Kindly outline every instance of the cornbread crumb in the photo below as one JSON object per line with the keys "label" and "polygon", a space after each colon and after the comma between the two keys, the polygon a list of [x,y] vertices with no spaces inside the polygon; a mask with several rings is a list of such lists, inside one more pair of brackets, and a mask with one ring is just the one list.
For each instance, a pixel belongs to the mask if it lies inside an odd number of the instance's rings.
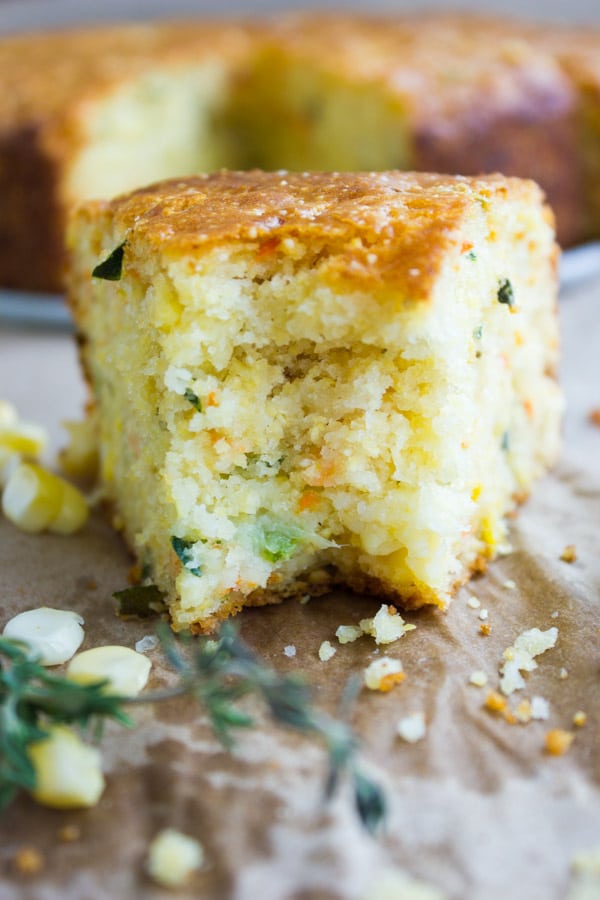
{"label": "cornbread crumb", "polygon": [[166,887],[180,887],[186,884],[194,871],[200,868],[204,860],[204,852],[200,842],[172,828],[166,828],[158,833],[150,845],[148,853],[147,871],[151,878],[160,885]]}
{"label": "cornbread crumb", "polygon": [[525,682],[521,674],[522,671],[531,671],[538,667],[534,658],[555,646],[558,635],[558,629],[554,627],[545,631],[535,628],[522,632],[517,638],[512,646],[508,647],[504,652],[504,662],[501,667],[500,689],[507,696],[525,686]]}
{"label": "cornbread crumb", "polygon": [[424,713],[421,710],[410,714],[399,721],[397,725],[397,732],[404,741],[411,743],[415,743],[423,739],[426,734],[426,726]]}
{"label": "cornbread crumb", "polygon": [[403,670],[402,663],[398,660],[385,656],[371,662],[364,672],[364,682],[367,688],[371,690],[383,692],[388,692],[397,684],[401,683],[405,677]]}
{"label": "cornbread crumb", "polygon": [[580,710],[574,714],[572,721],[574,726],[580,728],[586,725],[587,719],[587,715],[584,711]]}
{"label": "cornbread crumb", "polygon": [[402,869],[393,867],[375,876],[365,893],[360,895],[360,900],[448,900],[448,895],[431,885],[419,879],[414,878]]}
{"label": "cornbread crumb", "polygon": [[492,712],[504,712],[507,707],[507,702],[506,698],[496,691],[490,691],[486,697],[484,704],[485,707]]}
{"label": "cornbread crumb", "polygon": [[45,861],[43,855],[35,847],[27,845],[19,849],[15,854],[13,858],[13,866],[18,873],[25,876],[31,876],[39,874],[44,869]]}
{"label": "cornbread crumb", "polygon": [[557,611],[553,611],[550,616],[550,618],[554,619],[558,618],[559,614],[559,612]]}
{"label": "cornbread crumb", "polygon": [[564,547],[559,559],[568,563],[574,563],[577,559],[577,553],[575,545],[569,544]]}
{"label": "cornbread crumb", "polygon": [[524,699],[515,707],[513,715],[517,721],[522,724],[526,724],[532,719],[532,709],[530,701],[528,699]]}
{"label": "cornbread crumb", "polygon": [[472,609],[479,609],[481,605],[481,603],[479,599],[474,596],[470,596],[467,601],[467,606],[468,606]]}
{"label": "cornbread crumb", "polygon": [[337,651],[335,647],[328,641],[323,641],[320,646],[318,651],[319,659],[324,662],[330,660],[334,656]]}
{"label": "cornbread crumb", "polygon": [[74,843],[81,839],[81,832],[79,827],[71,823],[60,828],[57,833],[58,840],[62,843]]}
{"label": "cornbread crumb", "polygon": [[485,621],[487,620],[489,615],[488,610],[484,608],[479,612],[478,617],[481,621]]}
{"label": "cornbread crumb", "polygon": [[491,633],[491,627],[490,625],[486,623],[482,623],[479,628],[480,632],[483,636],[489,636]]}
{"label": "cornbread crumb", "polygon": [[568,671],[566,668],[562,667],[559,672],[559,679],[564,680],[568,678]]}
{"label": "cornbread crumb", "polygon": [[531,718],[537,720],[547,720],[549,717],[550,709],[548,700],[540,696],[533,696],[531,702]]}
{"label": "cornbread crumb", "polygon": [[364,634],[363,630],[358,626],[348,625],[340,625],[336,631],[336,636],[340,644],[345,644],[351,642],[353,642],[359,638]]}
{"label": "cornbread crumb", "polygon": [[292,644],[284,646],[283,654],[287,657],[292,658],[296,656],[296,646]]}
{"label": "cornbread crumb", "polygon": [[545,749],[548,754],[556,756],[564,755],[570,748],[575,736],[573,733],[562,729],[552,729],[546,733],[545,740]]}
{"label": "cornbread crumb", "polygon": [[513,590],[516,588],[516,583],[513,579],[507,579],[503,584],[504,589]]}
{"label": "cornbread crumb", "polygon": [[471,673],[469,680],[469,683],[473,685],[478,687],[482,687],[486,685],[488,681],[488,677],[486,673],[480,670],[476,670]]}
{"label": "cornbread crumb", "polygon": [[415,629],[417,626],[406,623],[394,607],[383,604],[373,619],[364,619],[359,622],[359,626],[362,632],[373,637],[376,644],[386,644],[391,643],[399,639],[407,632]]}
{"label": "cornbread crumb", "polygon": [[595,426],[600,427],[600,407],[591,410],[588,417],[590,423]]}

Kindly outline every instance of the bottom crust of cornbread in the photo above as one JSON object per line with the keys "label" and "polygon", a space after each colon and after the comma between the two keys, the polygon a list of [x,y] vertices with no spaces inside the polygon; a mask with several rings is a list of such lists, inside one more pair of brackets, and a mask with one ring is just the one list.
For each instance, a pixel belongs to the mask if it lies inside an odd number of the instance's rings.
{"label": "bottom crust of cornbread", "polygon": [[[163,183],[107,203],[85,204],[72,222],[70,295],[98,415],[104,488],[141,565],[166,595],[175,627],[205,630],[243,606],[272,602],[291,595],[320,593],[337,584],[383,595],[404,606],[447,605],[454,590],[501,549],[516,502],[557,457],[562,399],[557,385],[556,250],[551,217],[534,183],[496,176],[478,179],[397,173],[343,175],[224,173]],[[89,273],[107,257],[110,263],[93,276]]]}

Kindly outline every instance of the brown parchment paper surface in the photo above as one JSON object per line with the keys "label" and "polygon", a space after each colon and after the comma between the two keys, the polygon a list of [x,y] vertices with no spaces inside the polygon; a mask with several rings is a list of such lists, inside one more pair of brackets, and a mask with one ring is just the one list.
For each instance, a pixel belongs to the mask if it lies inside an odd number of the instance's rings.
{"label": "brown parchment paper surface", "polygon": [[[514,550],[460,592],[447,614],[425,611],[406,615],[418,628],[382,651],[402,660],[407,679],[387,695],[362,691],[353,717],[371,773],[387,788],[391,809],[385,834],[374,841],[360,829],[346,789],[326,808],[320,803],[326,756],[319,745],[274,727],[256,707],[257,728],[241,734],[234,754],[225,753],[211,733],[201,710],[186,700],[136,712],[137,727],[132,731],[110,726],[102,745],[108,786],[97,808],[80,812],[53,811],[20,797],[0,819],[0,900],[94,900],[169,896],[144,876],[147,845],[158,830],[170,825],[198,838],[206,850],[206,866],[181,897],[262,899],[362,898],[384,870],[395,865],[443,890],[449,898],[551,900],[571,896],[569,865],[575,853],[600,847],[600,655],[600,428],[587,421],[590,409],[600,406],[600,282],[589,281],[561,298],[564,352],[563,380],[568,402],[563,456],[557,469],[540,484],[516,520],[511,534]],[[24,535],[0,520],[0,627],[17,611],[42,605],[79,610],[85,619],[85,648],[108,643],[132,645],[153,628],[142,622],[120,622],[110,593],[125,586],[130,561],[118,538],[98,514],[80,535],[69,538]],[[333,709],[346,678],[375,658],[377,648],[369,637],[341,647],[326,664],[317,657],[322,640],[333,641],[338,624],[351,624],[378,610],[378,599],[339,593],[322,599],[246,611],[238,619],[245,640],[280,671],[302,671],[313,684],[318,702]],[[14,401],[22,414],[49,426],[55,447],[61,443],[60,419],[80,417],[84,394],[69,336],[0,325],[0,397]],[[523,630],[533,627],[560,629],[556,647],[540,657],[521,697],[543,696],[551,704],[549,721],[513,726],[481,709],[487,691],[467,684],[472,671],[482,669],[495,689],[502,652]],[[589,717],[566,756],[551,758],[542,751],[548,728],[568,728],[578,709]],[[33,844],[46,859],[42,873],[27,878],[16,873],[12,862],[16,849]],[[412,746],[396,736],[397,721],[415,710],[426,713],[427,735]],[[489,612],[490,636],[480,635],[479,611],[466,606],[472,593]],[[61,844],[56,833],[67,823],[80,828],[80,841]],[[151,687],[169,682],[156,650]],[[570,565],[558,559],[566,544],[576,544],[578,560]],[[291,643],[297,648],[293,659],[282,652]]]}

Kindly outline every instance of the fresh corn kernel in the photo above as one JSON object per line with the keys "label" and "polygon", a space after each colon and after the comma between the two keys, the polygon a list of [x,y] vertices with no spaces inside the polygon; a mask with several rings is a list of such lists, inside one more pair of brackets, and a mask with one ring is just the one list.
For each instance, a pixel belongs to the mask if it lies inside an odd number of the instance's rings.
{"label": "fresh corn kernel", "polygon": [[62,500],[58,515],[47,527],[50,532],[63,535],[70,535],[81,529],[88,519],[89,513],[89,508],[83,495],[77,488],[61,479],[63,491]]}
{"label": "fresh corn kernel", "polygon": [[17,411],[13,404],[8,401],[0,400],[0,427],[11,425],[17,422],[18,418]]}
{"label": "fresh corn kernel", "polygon": [[62,423],[69,436],[69,441],[67,446],[61,450],[58,457],[60,466],[63,472],[72,478],[84,480],[93,480],[97,473],[99,460],[95,424],[91,418],[83,421],[67,421]]}
{"label": "fresh corn kernel", "polygon": [[0,446],[0,489],[5,486],[13,472],[21,462],[21,455],[4,447]]}
{"label": "fresh corn kernel", "polygon": [[121,646],[102,646],[75,654],[67,669],[67,678],[83,684],[107,679],[106,692],[123,696],[134,696],[140,693],[147,683],[152,664],[148,658],[132,649]]}
{"label": "fresh corn kernel", "polygon": [[51,728],[48,736],[29,745],[28,755],[35,772],[35,787],[31,792],[33,798],[44,805],[61,809],[70,809],[90,807],[97,803],[104,789],[105,784],[101,769],[101,757],[97,750],[84,744],[76,734],[67,727],[58,725]]}
{"label": "fresh corn kernel", "polygon": [[84,619],[74,611],[42,607],[21,613],[9,620],[2,633],[7,637],[27,644],[40,663],[46,666],[62,664],[73,656],[83,641],[84,633],[82,626]]}
{"label": "fresh corn kernel", "polygon": [[18,527],[26,532],[37,533],[47,529],[62,534],[70,534],[82,527],[88,516],[88,508],[83,496],[76,488],[52,473],[35,464],[21,463],[12,473],[5,487],[2,499],[2,508],[6,517]]}
{"label": "fresh corn kernel", "polygon": [[43,453],[48,443],[47,432],[40,425],[21,421],[5,424],[0,423],[0,446],[29,457],[36,458]]}
{"label": "fresh corn kernel", "polygon": [[158,833],[150,845],[147,866],[148,873],[155,882],[166,887],[179,887],[186,884],[194,871],[201,867],[204,860],[204,852],[200,842],[171,828],[167,828]]}

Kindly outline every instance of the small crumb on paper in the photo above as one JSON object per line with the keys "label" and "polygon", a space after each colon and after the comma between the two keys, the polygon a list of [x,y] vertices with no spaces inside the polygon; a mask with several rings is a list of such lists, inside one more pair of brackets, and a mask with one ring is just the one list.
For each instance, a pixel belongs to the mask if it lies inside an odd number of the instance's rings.
{"label": "small crumb on paper", "polygon": [[574,714],[572,721],[574,726],[580,728],[586,725],[587,719],[587,715],[584,711],[580,710]]}
{"label": "small crumb on paper", "polygon": [[389,605],[383,604],[375,616],[371,619],[364,619],[359,622],[359,626],[362,632],[373,637],[377,644],[386,644],[391,643],[399,639],[407,632],[415,629],[417,626],[406,623],[394,607]]}
{"label": "small crumb on paper", "polygon": [[18,873],[25,876],[33,876],[38,874],[43,870],[45,863],[43,855],[33,846],[28,845],[19,849],[15,854],[13,858],[13,866]]}
{"label": "small crumb on paper", "polygon": [[503,584],[504,589],[512,590],[516,589],[516,582],[511,579],[507,579]]}
{"label": "small crumb on paper", "polygon": [[336,631],[336,636],[340,644],[345,644],[356,640],[361,637],[364,633],[359,626],[349,625],[340,625]]}
{"label": "small crumb on paper", "polygon": [[487,695],[484,705],[490,712],[502,712],[506,710],[507,704],[506,698],[496,691],[490,691]]}
{"label": "small crumb on paper", "polygon": [[401,683],[405,677],[403,670],[402,664],[399,660],[384,656],[371,662],[368,667],[364,670],[364,682],[367,688],[371,690],[387,693],[397,684]]}
{"label": "small crumb on paper", "polygon": [[485,621],[487,620],[489,615],[488,610],[484,608],[479,612],[478,617],[481,621]]}
{"label": "small crumb on paper", "polygon": [[80,840],[81,836],[81,832],[79,827],[71,823],[60,828],[57,833],[58,840],[62,843],[74,843]]}
{"label": "small crumb on paper", "polygon": [[546,752],[550,755],[557,756],[564,755],[570,748],[575,736],[573,733],[562,729],[552,729],[546,733],[545,740],[545,746]]}
{"label": "small crumb on paper", "polygon": [[292,658],[296,656],[296,648],[294,644],[289,644],[284,647],[283,652],[284,655],[289,658]]}
{"label": "small crumb on paper", "polygon": [[335,647],[328,641],[323,641],[320,646],[318,651],[319,659],[323,662],[330,660],[334,656],[337,651]]}
{"label": "small crumb on paper", "polygon": [[504,661],[501,667],[500,689],[505,695],[509,695],[515,691],[521,689],[526,685],[521,673],[534,670],[538,666],[534,658],[555,646],[558,635],[558,629],[554,627],[545,631],[535,628],[524,631],[518,636],[513,644],[504,651]]}
{"label": "small crumb on paper", "polygon": [[473,685],[478,687],[482,687],[486,685],[488,681],[488,677],[484,671],[477,670],[472,672],[469,679],[469,683]]}
{"label": "small crumb on paper", "polygon": [[567,544],[564,548],[560,556],[560,560],[569,563],[574,563],[577,559],[577,553],[575,545],[571,544]]}
{"label": "small crumb on paper", "polygon": [[522,724],[526,724],[532,719],[532,710],[530,701],[524,698],[516,707],[513,714],[517,722]]}
{"label": "small crumb on paper", "polygon": [[531,702],[531,718],[537,720],[547,720],[549,717],[550,709],[548,700],[540,696],[533,696]]}
{"label": "small crumb on paper", "polygon": [[595,426],[600,427],[600,407],[592,409],[589,413],[588,417],[589,423]]}
{"label": "small crumb on paper", "polygon": [[405,741],[411,743],[415,743],[423,739],[426,734],[426,726],[424,713],[420,711],[411,714],[401,719],[397,725],[397,734]]}
{"label": "small crumb on paper", "polygon": [[467,601],[467,606],[472,609],[479,609],[481,605],[480,600],[474,596],[470,596]]}
{"label": "small crumb on paper", "polygon": [[158,646],[159,642],[158,636],[153,635],[146,635],[135,643],[135,650],[139,653],[143,653],[154,650]]}
{"label": "small crumb on paper", "polygon": [[562,667],[559,672],[559,679],[564,680],[568,678],[568,671],[566,668]]}

